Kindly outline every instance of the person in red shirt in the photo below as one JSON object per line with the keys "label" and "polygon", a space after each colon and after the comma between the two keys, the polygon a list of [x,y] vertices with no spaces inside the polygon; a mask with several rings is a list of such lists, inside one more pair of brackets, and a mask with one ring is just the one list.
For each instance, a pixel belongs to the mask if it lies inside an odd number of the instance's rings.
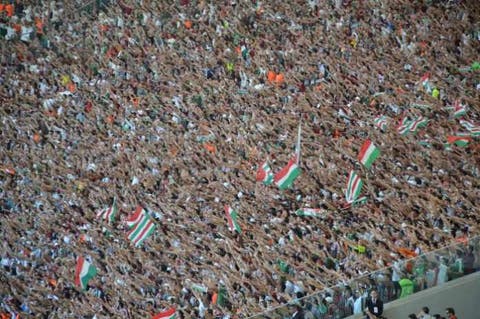
{"label": "person in red shirt", "polygon": [[456,317],[454,309],[449,307],[450,308],[446,308],[447,319],[457,319],[457,317]]}

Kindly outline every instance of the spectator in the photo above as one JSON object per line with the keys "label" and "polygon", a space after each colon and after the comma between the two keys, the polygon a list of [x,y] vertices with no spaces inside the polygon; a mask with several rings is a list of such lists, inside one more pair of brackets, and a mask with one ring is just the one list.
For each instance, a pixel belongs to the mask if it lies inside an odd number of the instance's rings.
{"label": "spectator", "polygon": [[417,315],[418,319],[432,319],[431,315],[429,314],[430,310],[429,307],[426,306],[425,305]]}
{"label": "spectator", "polygon": [[367,317],[366,318],[370,319],[381,318],[381,317],[383,313],[383,302],[378,298],[378,294],[376,290],[372,290],[370,293],[370,298],[367,299],[366,304],[366,308],[365,312]]}
{"label": "spectator", "polygon": [[453,308],[449,307],[445,309],[447,310],[446,311],[447,319],[457,319],[456,315],[455,314],[455,310]]}

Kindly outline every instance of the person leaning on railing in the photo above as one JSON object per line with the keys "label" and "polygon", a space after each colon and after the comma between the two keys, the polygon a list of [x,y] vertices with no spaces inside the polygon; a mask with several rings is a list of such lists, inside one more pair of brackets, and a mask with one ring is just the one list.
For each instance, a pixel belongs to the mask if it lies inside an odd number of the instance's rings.
{"label": "person leaning on railing", "polygon": [[379,298],[378,293],[376,290],[372,290],[370,294],[370,298],[367,299],[366,306],[365,315],[366,313],[366,319],[371,319],[382,318],[383,310],[383,301]]}

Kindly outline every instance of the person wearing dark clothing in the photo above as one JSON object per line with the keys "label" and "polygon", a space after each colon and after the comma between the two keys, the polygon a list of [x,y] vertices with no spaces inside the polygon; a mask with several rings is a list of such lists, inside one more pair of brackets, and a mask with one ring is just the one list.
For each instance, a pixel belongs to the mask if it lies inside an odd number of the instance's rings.
{"label": "person wearing dark clothing", "polygon": [[365,318],[372,319],[381,318],[383,313],[383,301],[379,299],[377,290],[372,290],[370,294],[370,298],[367,299],[366,306],[366,312],[365,310],[367,317]]}

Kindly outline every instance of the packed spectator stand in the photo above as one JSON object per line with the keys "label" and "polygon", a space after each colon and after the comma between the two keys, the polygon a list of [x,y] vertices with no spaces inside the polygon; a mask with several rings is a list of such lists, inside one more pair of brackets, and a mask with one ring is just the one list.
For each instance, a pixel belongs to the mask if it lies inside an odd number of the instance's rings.
{"label": "packed spectator stand", "polygon": [[[455,254],[468,258],[468,272],[480,269],[478,245],[469,241],[479,234],[480,162],[480,60],[480,9],[474,1],[197,1],[4,1],[0,5],[0,225],[2,238],[0,280],[1,313],[40,318],[148,318],[174,307],[179,318],[238,318],[251,316],[386,267],[407,267],[406,260],[446,246],[456,248],[447,261],[455,263]],[[281,191],[275,184],[265,185],[255,179],[259,168],[267,160],[275,173],[288,163],[294,153],[301,172],[290,187]],[[138,248],[128,240],[126,222],[139,205],[147,210],[157,228]],[[345,201],[346,182],[353,169],[362,178],[364,202]],[[80,256],[96,267],[96,273],[84,289],[75,284],[76,268]],[[358,153],[366,140],[374,141],[381,153],[369,168],[359,162]],[[118,213],[112,222],[97,217],[98,211],[118,203]],[[422,127],[400,132],[405,119],[428,119]],[[229,227],[232,215],[225,214],[225,205],[237,211],[239,230]],[[402,292],[386,289],[379,293],[395,298]],[[297,212],[317,208],[311,216]],[[394,281],[392,271],[383,275]]]}

